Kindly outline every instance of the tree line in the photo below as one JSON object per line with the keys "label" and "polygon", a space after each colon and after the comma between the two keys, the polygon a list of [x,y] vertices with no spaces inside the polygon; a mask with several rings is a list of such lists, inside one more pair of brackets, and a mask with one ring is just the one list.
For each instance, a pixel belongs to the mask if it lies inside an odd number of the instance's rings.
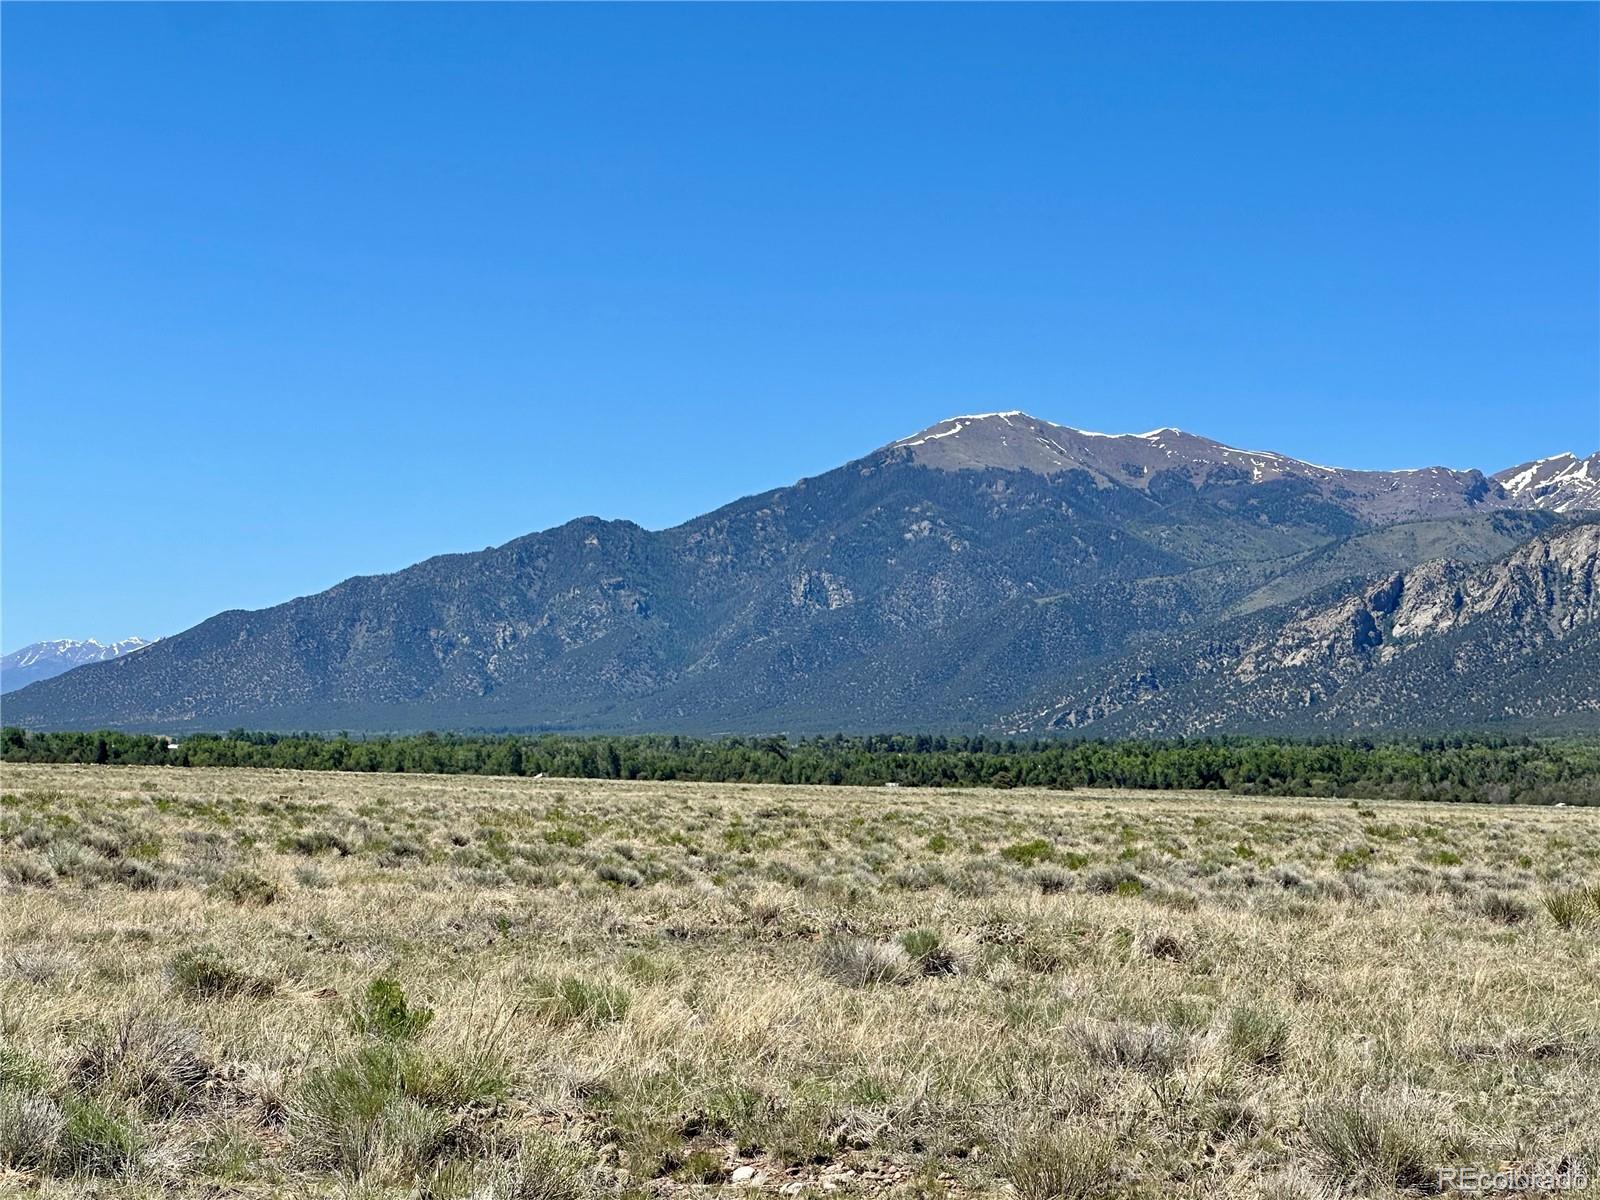
{"label": "tree line", "polygon": [[902,735],[698,738],[675,735],[618,736],[422,734],[366,737],[247,732],[188,734],[171,745],[166,737],[112,732],[34,732],[7,727],[0,736],[0,757],[9,762],[164,765],[183,767],[259,767],[309,770],[874,786],[1195,789],[1253,794],[1501,803],[1600,804],[1600,742],[1468,735],[1391,740],[1299,740],[1251,737],[1135,741],[1006,740],[982,736]]}

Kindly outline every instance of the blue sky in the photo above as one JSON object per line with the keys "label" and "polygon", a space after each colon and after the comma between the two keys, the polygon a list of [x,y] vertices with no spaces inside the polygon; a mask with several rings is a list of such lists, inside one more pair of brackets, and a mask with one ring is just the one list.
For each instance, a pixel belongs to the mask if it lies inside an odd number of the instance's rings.
{"label": "blue sky", "polygon": [[1599,7],[1574,5],[647,7],[8,4],[4,10],[3,647],[45,638],[171,634],[225,608],[262,606],[445,551],[475,549],[587,513],[667,526],[734,497],[820,472],[953,413],[1018,408],[1067,424],[1110,431],[1173,426],[1345,466],[1499,466],[1600,444]]}

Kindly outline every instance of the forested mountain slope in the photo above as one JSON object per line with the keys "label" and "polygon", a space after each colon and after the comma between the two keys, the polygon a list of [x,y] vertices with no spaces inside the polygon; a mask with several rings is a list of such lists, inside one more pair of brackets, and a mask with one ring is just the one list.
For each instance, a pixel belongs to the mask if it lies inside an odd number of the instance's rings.
{"label": "forested mountain slope", "polygon": [[[481,552],[442,556],[390,575],[362,577],[267,610],[227,612],[126,658],[77,670],[6,697],[5,721],[37,728],[511,729],[854,730],[894,728],[1083,729],[1152,732],[1300,725],[1322,728],[1581,719],[1593,714],[1592,625],[1577,598],[1591,526],[1570,490],[1509,487],[1474,470],[1341,471],[1169,430],[1105,437],[1010,413],[952,419],[817,477],[750,497],[663,532],[588,517]],[[1481,702],[1461,711],[1424,666],[1430,655],[1473,672]],[[1564,614],[1552,628],[1528,615],[1548,601]],[[1456,614],[1439,609],[1454,592],[1481,597]],[[1405,584],[1391,612],[1378,597],[1397,575]],[[1530,694],[1509,703],[1488,702],[1513,681]],[[1353,645],[1318,657],[1319,638]],[[1373,646],[1359,646],[1369,622],[1383,634]]]}

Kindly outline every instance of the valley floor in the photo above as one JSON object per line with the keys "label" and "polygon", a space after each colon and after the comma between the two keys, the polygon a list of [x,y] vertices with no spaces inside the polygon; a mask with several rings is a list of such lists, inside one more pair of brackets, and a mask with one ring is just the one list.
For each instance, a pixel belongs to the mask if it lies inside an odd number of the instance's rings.
{"label": "valley floor", "polygon": [[779,1194],[1066,1197],[1382,1195],[1439,1191],[1441,1169],[1551,1169],[1600,1187],[1600,810],[1237,799],[1213,794],[858,789],[6,764],[0,819],[0,1191],[65,1195],[537,1197],[543,1200],[720,1189]]}

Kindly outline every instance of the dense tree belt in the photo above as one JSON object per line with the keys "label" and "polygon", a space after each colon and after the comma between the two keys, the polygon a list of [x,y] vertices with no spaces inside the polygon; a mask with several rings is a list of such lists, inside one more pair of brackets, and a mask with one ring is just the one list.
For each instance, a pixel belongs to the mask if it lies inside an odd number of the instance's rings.
{"label": "dense tree belt", "polygon": [[960,787],[1211,789],[1251,794],[1501,803],[1600,804],[1600,741],[1460,735],[1433,739],[1304,741],[1237,737],[1167,741],[1005,740],[982,736],[888,735],[805,738],[642,736],[486,736],[439,734],[363,738],[265,733],[191,734],[172,746],[165,737],[106,732],[30,732],[8,727],[1,738],[4,761],[526,776],[727,782]]}

